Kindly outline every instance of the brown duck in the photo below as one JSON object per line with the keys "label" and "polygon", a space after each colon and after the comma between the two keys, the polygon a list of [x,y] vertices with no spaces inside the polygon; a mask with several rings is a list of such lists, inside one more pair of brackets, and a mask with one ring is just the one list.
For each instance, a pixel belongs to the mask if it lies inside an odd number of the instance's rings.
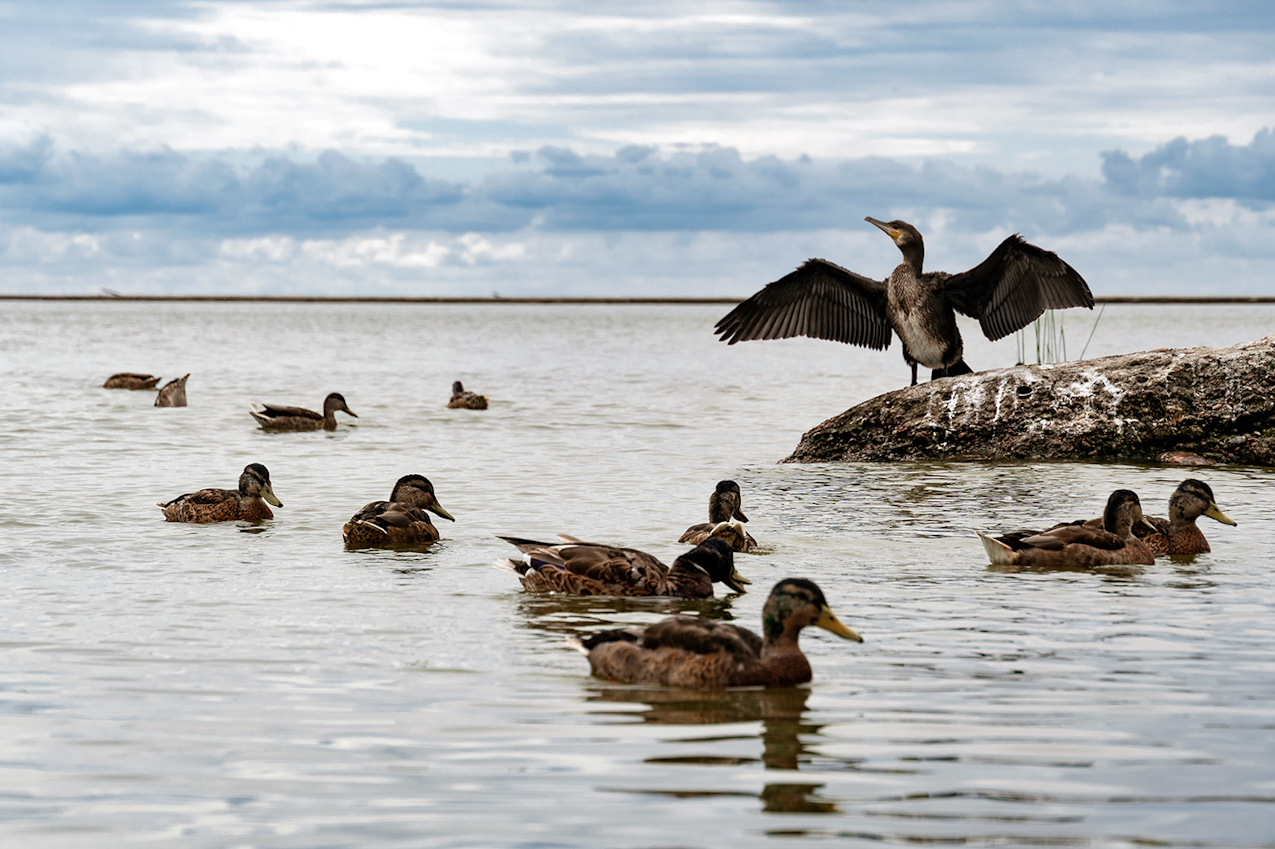
{"label": "brown duck", "polygon": [[159,390],[154,407],[187,407],[187,401],[185,387],[190,374],[188,373],[182,377],[172,380]]}
{"label": "brown duck", "polygon": [[167,521],[174,522],[207,523],[241,520],[255,522],[273,518],[273,514],[266,502],[279,507],[283,506],[272,491],[269,472],[263,464],[253,463],[245,467],[239,479],[237,491],[231,490],[210,488],[183,495],[169,502],[157,505],[162,510]]}
{"label": "brown duck", "polygon": [[763,635],[738,626],[697,617],[675,616],[644,628],[605,631],[581,641],[577,647],[588,656],[593,675],[621,682],[712,688],[740,686],[788,687],[811,681],[812,670],[798,643],[799,632],[810,624],[859,643],[863,638],[838,620],[815,582],[794,577],[779,582],[768,597],[762,612]]}
{"label": "brown duck", "polygon": [[525,589],[535,592],[555,592],[578,595],[657,596],[693,598],[710,598],[714,596],[713,583],[720,582],[737,592],[746,592],[743,585],[750,582],[735,571],[729,529],[723,529],[721,535],[711,538],[676,558],[671,569],[649,553],[634,549],[581,541],[565,535],[559,536],[567,542],[554,544],[509,537],[499,537],[516,546],[525,556],[520,560],[507,559],[500,565],[517,573]]}
{"label": "brown duck", "polygon": [[430,511],[450,521],[456,521],[438,502],[432,483],[422,475],[411,474],[399,478],[392,490],[389,501],[378,501],[367,504],[344,525],[342,531],[346,546],[352,548],[426,544],[439,540],[441,535],[425,511]]}
{"label": "brown duck", "polygon": [[[723,522],[729,522],[732,518],[745,523],[749,520],[742,512],[741,506],[742,496],[738,484],[732,480],[723,480],[718,483],[709,500],[709,522],[693,525],[687,529],[678,541],[682,543],[696,545],[709,538],[715,529]],[[744,552],[751,551],[757,544],[754,538],[741,528],[742,534],[739,539],[739,544],[734,546],[736,551]]]}
{"label": "brown duck", "polygon": [[486,396],[465,390],[461,381],[455,381],[452,386],[452,395],[447,405],[448,408],[456,408],[480,410],[485,410],[489,407]]}
{"label": "brown duck", "polygon": [[1139,499],[1131,490],[1116,490],[1109,498],[1103,517],[1103,528],[1096,528],[1081,522],[1058,525],[1046,531],[1021,531],[995,538],[978,533],[991,563],[997,565],[1017,565],[1060,568],[1075,568],[1113,565],[1154,564],[1154,556],[1145,543],[1132,534],[1133,525],[1143,523],[1149,529],[1153,528],[1143,516]]}
{"label": "brown duck", "polygon": [[1211,488],[1205,483],[1196,479],[1186,479],[1179,485],[1169,499],[1169,518],[1151,517],[1147,520],[1156,529],[1153,533],[1142,526],[1134,526],[1134,532],[1156,555],[1187,555],[1207,553],[1211,550],[1208,542],[1203,533],[1196,525],[1196,518],[1206,516],[1224,524],[1233,526],[1237,524],[1218,508]]}
{"label": "brown duck", "polygon": [[116,373],[107,378],[103,385],[104,388],[113,389],[143,390],[154,389],[161,377],[146,374],[134,373]]}
{"label": "brown duck", "polygon": [[346,401],[342,395],[334,392],[325,397],[322,414],[305,408],[267,404],[255,406],[249,413],[260,423],[262,429],[277,431],[308,431],[321,429],[331,431],[336,429],[337,425],[335,414],[338,409],[357,419],[358,415],[348,408]]}

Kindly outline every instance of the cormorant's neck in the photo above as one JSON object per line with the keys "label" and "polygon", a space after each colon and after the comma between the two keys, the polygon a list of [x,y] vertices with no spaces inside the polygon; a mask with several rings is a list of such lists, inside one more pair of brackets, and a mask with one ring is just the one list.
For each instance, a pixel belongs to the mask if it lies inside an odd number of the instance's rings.
{"label": "cormorant's neck", "polygon": [[923,243],[910,242],[906,245],[900,247],[904,264],[909,265],[917,275],[921,275],[924,256],[924,248]]}

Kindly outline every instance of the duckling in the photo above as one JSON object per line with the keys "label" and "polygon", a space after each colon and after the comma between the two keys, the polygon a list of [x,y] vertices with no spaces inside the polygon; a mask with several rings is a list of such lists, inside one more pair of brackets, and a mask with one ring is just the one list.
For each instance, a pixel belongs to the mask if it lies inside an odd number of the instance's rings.
{"label": "duckling", "polygon": [[335,412],[340,410],[355,418],[359,417],[349,409],[343,395],[334,392],[329,394],[324,401],[322,414],[304,408],[266,404],[254,406],[250,413],[260,424],[263,430],[286,431],[335,430],[337,425]]}
{"label": "duckling", "polygon": [[448,408],[459,408],[479,410],[485,410],[489,407],[487,397],[464,389],[460,380],[453,382],[452,389],[452,396],[447,405]]}
{"label": "duckling", "polygon": [[393,487],[389,501],[378,501],[367,504],[342,527],[343,537],[348,548],[430,544],[440,539],[440,532],[432,523],[426,509],[452,522],[456,519],[439,504],[432,483],[422,475],[410,474],[400,478]]}
{"label": "duckling", "polygon": [[1187,555],[1208,553],[1211,549],[1203,533],[1196,525],[1196,519],[1202,515],[1224,524],[1234,526],[1238,524],[1219,509],[1210,486],[1198,479],[1186,479],[1179,485],[1169,499],[1169,519],[1154,517],[1147,519],[1155,529],[1155,533],[1144,530],[1142,526],[1135,526],[1134,533],[1157,555]]}
{"label": "duckling", "polygon": [[[696,545],[708,538],[721,523],[728,522],[733,518],[745,523],[749,521],[742,511],[741,506],[742,496],[738,484],[732,480],[723,480],[718,483],[709,500],[709,522],[693,525],[687,529],[678,541],[682,543]],[[742,535],[740,544],[734,546],[736,551],[745,552],[750,551],[757,546],[755,539],[740,527]]]}
{"label": "duckling", "polygon": [[635,549],[585,542],[566,535],[559,535],[565,542],[561,544],[544,543],[510,537],[499,537],[515,546],[525,555],[522,560],[505,560],[500,565],[517,573],[525,589],[535,592],[556,592],[580,595],[661,596],[691,598],[712,598],[714,582],[722,582],[736,592],[746,592],[743,585],[750,582],[735,571],[729,528],[719,536],[710,538],[677,558],[671,569],[650,554]]}
{"label": "duckling", "polygon": [[251,463],[245,467],[239,479],[238,491],[210,488],[183,495],[169,502],[155,505],[161,508],[167,521],[174,522],[208,523],[240,520],[255,522],[273,518],[273,514],[266,502],[278,507],[283,506],[273,492],[267,467],[258,463]]}
{"label": "duckling", "polygon": [[1149,528],[1155,529],[1143,516],[1138,496],[1130,490],[1116,490],[1109,498],[1103,516],[1103,530],[1079,522],[1058,525],[1046,531],[1020,531],[997,538],[979,534],[991,563],[997,565],[1019,565],[1064,568],[1088,567],[1110,565],[1154,564],[1154,557],[1147,545],[1132,534],[1134,524],[1143,523]]}
{"label": "duckling", "polygon": [[863,642],[858,634],[838,620],[816,583],[802,578],[788,578],[776,584],[762,610],[763,635],[732,624],[688,616],[672,616],[645,628],[603,631],[574,645],[587,656],[593,675],[621,682],[712,688],[743,686],[789,687],[811,681],[812,670],[798,643],[799,632],[811,624],[849,640]]}
{"label": "duckling", "polygon": [[173,380],[160,389],[154,404],[155,407],[187,407],[187,402],[185,390],[187,380],[190,375],[188,373],[182,377]]}
{"label": "duckling", "polygon": [[146,374],[134,373],[117,373],[110,376],[103,384],[103,388],[114,389],[145,390],[154,389],[161,377]]}

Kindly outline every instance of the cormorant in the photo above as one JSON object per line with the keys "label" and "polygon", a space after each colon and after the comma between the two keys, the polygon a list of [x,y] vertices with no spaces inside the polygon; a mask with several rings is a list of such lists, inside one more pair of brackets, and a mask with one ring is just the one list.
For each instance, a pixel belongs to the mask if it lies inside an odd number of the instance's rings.
{"label": "cormorant", "polygon": [[973,372],[963,359],[962,342],[953,311],[978,319],[986,337],[995,341],[1030,324],[1046,310],[1080,306],[1092,309],[1094,298],[1082,277],[1055,254],[1028,243],[1017,234],[1009,236],[979,265],[963,273],[923,272],[924,247],[921,234],[911,224],[898,220],[886,223],[867,216],[866,220],[891,236],[904,258],[885,281],[871,279],[822,259],[809,259],[793,273],[769,284],[720,320],[714,330],[726,342],[806,336],[883,350],[889,346],[892,331],[900,337],[904,359],[912,368],[912,386],[917,384],[917,363],[932,369],[932,378]]}

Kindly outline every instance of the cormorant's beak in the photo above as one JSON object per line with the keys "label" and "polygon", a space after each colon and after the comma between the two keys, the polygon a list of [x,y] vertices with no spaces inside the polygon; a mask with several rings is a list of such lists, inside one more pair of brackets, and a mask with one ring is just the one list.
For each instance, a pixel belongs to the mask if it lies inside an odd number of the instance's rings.
{"label": "cormorant's beak", "polygon": [[282,507],[282,502],[274,495],[270,482],[264,482],[261,491],[261,497],[273,506]]}
{"label": "cormorant's beak", "polygon": [[1219,509],[1215,502],[1210,502],[1208,508],[1203,515],[1227,525],[1236,526],[1237,523],[1231,519]]}
{"label": "cormorant's beak", "polygon": [[900,231],[892,227],[888,224],[871,217],[865,217],[865,220],[877,227],[887,234],[892,240],[896,240],[900,234]]}
{"label": "cormorant's beak", "polygon": [[747,592],[743,585],[752,583],[749,579],[745,578],[732,568],[731,574],[722,582],[736,592],[743,593]]}
{"label": "cormorant's beak", "polygon": [[449,513],[434,499],[431,505],[430,505],[425,508],[439,516],[454,522],[455,520],[453,516]]}
{"label": "cormorant's beak", "polygon": [[863,642],[862,637],[840,621],[829,607],[824,606],[821,611],[819,619],[814,624],[819,627],[844,638],[858,642]]}

